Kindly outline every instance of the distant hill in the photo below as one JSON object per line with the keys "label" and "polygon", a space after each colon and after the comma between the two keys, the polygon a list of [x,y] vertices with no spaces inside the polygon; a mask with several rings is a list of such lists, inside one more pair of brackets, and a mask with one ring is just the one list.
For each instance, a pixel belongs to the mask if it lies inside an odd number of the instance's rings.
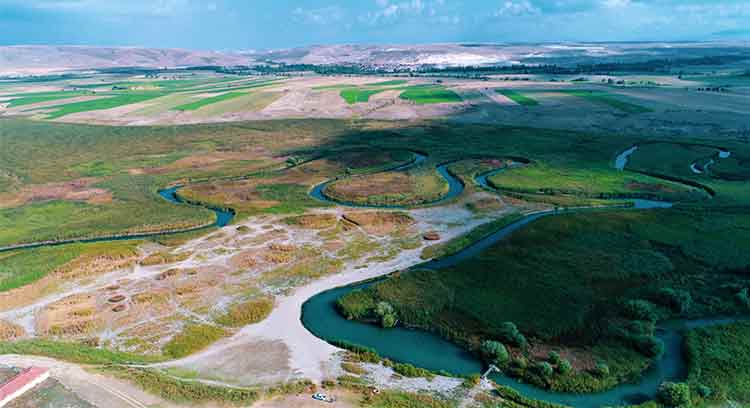
{"label": "distant hill", "polygon": [[231,53],[211,51],[201,51],[178,49],[164,49],[129,47],[54,46],[45,46],[0,46],[0,75],[12,75],[45,74],[84,69],[122,67],[171,67],[209,65],[246,65],[253,60],[242,53]]}

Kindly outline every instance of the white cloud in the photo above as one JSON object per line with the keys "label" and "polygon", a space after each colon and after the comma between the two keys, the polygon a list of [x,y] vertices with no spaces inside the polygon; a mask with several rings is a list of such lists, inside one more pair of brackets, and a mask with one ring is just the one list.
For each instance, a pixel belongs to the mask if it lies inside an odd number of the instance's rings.
{"label": "white cloud", "polygon": [[540,9],[535,6],[528,0],[506,0],[492,15],[496,17],[513,17],[529,15],[537,15],[541,13]]}
{"label": "white cloud", "polygon": [[305,9],[298,7],[292,11],[293,19],[298,22],[309,24],[323,25],[343,20],[345,16],[345,11],[340,7],[335,5],[326,7],[313,9]]}

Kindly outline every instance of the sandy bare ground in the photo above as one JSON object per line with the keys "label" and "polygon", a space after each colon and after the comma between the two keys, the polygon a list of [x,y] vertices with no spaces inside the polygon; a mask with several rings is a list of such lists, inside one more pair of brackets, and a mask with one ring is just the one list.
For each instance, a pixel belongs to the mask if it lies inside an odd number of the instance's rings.
{"label": "sandy bare ground", "polygon": [[10,355],[1,355],[0,364],[23,368],[33,366],[46,368],[50,370],[51,376],[59,381],[82,399],[97,407],[106,408],[145,408],[155,406],[170,408],[179,406],[147,393],[127,382],[91,372],[75,364],[68,363],[45,357]]}
{"label": "sandy bare ground", "polygon": [[[181,367],[195,370],[210,376],[217,361],[233,361],[241,373],[244,360],[249,370],[253,370],[257,362],[252,356],[261,342],[281,342],[289,351],[288,368],[283,369],[268,367],[269,371],[276,370],[277,375],[292,378],[304,378],[319,382],[335,373],[337,369],[334,356],[340,350],[311,334],[301,323],[301,309],[304,302],[315,295],[330,289],[377,277],[421,263],[420,254],[422,248],[401,252],[397,257],[389,261],[377,264],[370,264],[364,269],[357,263],[350,265],[341,273],[318,280],[294,290],[291,294],[278,299],[276,308],[263,322],[245,327],[235,335],[219,342],[199,353],[186,358],[156,365],[158,367]],[[449,240],[489,220],[485,218],[478,218],[458,204],[453,206],[430,209],[413,210],[409,213],[417,220],[420,231],[439,231],[443,240]],[[492,216],[500,216],[513,208],[508,207],[503,211]],[[256,377],[247,379],[258,381]]]}
{"label": "sandy bare ground", "polygon": [[489,88],[483,88],[480,92],[488,98],[493,101],[500,105],[507,106],[518,106],[518,104],[508,97],[497,92],[493,89]]}

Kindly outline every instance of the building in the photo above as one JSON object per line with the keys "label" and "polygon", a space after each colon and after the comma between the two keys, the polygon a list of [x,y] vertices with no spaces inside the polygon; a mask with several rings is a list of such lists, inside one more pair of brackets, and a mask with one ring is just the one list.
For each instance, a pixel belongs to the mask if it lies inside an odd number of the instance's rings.
{"label": "building", "polygon": [[0,386],[0,407],[4,406],[46,380],[50,375],[48,369],[36,367],[31,367],[22,371]]}

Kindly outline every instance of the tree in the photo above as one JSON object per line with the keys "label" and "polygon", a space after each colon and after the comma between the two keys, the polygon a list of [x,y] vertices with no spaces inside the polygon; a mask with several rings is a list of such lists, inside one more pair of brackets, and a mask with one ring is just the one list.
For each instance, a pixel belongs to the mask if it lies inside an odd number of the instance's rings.
{"label": "tree", "polygon": [[566,359],[562,359],[559,363],[557,368],[561,375],[566,375],[573,371],[572,370],[572,366],[570,362]]}
{"label": "tree", "polygon": [[638,320],[656,321],[657,319],[655,309],[653,304],[645,300],[639,299],[627,301],[624,305],[624,311],[627,316],[633,319]]}
{"label": "tree", "polygon": [[386,302],[382,301],[376,305],[375,312],[380,318],[381,326],[385,328],[391,328],[395,326],[398,320],[394,309],[392,305]]}
{"label": "tree", "polygon": [[559,353],[555,351],[551,351],[548,355],[548,360],[551,364],[556,365],[560,363],[561,359],[560,355]]}
{"label": "tree", "polygon": [[535,365],[535,368],[539,374],[546,378],[552,376],[554,372],[552,365],[547,362],[540,362]]}
{"label": "tree", "polygon": [[668,407],[687,407],[691,405],[690,390],[689,385],[682,383],[664,382],[659,388],[657,395],[657,400]]}
{"label": "tree", "polygon": [[600,363],[597,363],[595,368],[594,371],[595,374],[601,377],[607,376],[610,374],[610,370],[608,365],[602,362],[598,362]]}
{"label": "tree", "polygon": [[500,325],[498,332],[499,338],[505,343],[513,345],[519,347],[526,347],[527,343],[526,338],[520,332],[515,324],[511,322],[505,322]]}
{"label": "tree", "polygon": [[509,354],[504,344],[500,342],[491,340],[487,340],[482,343],[481,347],[481,351],[487,360],[491,361],[499,365],[504,365],[509,359]]}

